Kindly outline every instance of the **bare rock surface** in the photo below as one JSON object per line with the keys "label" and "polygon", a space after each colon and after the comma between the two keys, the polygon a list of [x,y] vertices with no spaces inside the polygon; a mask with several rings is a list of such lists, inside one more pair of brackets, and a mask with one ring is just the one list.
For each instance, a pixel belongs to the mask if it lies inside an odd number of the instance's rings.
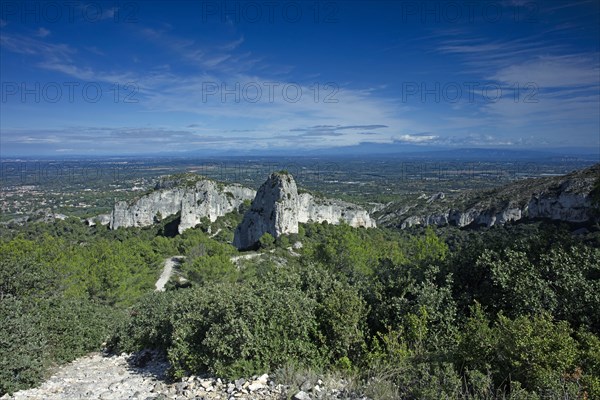
{"label": "bare rock surface", "polygon": [[81,399],[128,400],[172,399],[176,400],[199,399],[231,400],[240,399],[252,400],[299,399],[345,399],[367,400],[367,398],[347,389],[348,383],[342,380],[333,380],[326,382],[320,380],[303,384],[302,388],[292,387],[274,382],[271,376],[267,374],[229,381],[213,377],[187,376],[176,382],[170,382],[165,379],[169,364],[154,351],[144,350],[135,354],[108,355],[100,353],[95,353],[78,359],[57,369],[49,379],[36,388],[16,392],[11,396],[5,395],[0,399],[31,400],[76,400]]}
{"label": "bare rock surface", "polygon": [[386,226],[398,226],[404,229],[417,225],[427,226],[432,225],[452,225],[463,227],[471,225],[486,226],[501,225],[511,221],[517,221],[523,219],[547,219],[577,223],[594,222],[598,217],[592,197],[594,188],[600,176],[600,163],[591,167],[558,177],[546,177],[517,181],[496,189],[484,191],[470,191],[451,198],[441,193],[436,194],[425,200],[427,196],[421,196],[412,204],[399,205],[392,202],[376,212],[378,224]]}
{"label": "bare rock surface", "polygon": [[149,226],[167,217],[180,213],[181,217],[178,229],[180,233],[199,224],[203,218],[208,217],[212,223],[219,217],[236,209],[246,200],[252,200],[255,195],[255,191],[237,184],[224,184],[192,174],[188,174],[181,177],[166,179],[159,181],[153,191],[132,202],[120,201],[115,203],[110,218],[110,228],[115,229],[122,227],[140,227]]}
{"label": "bare rock surface", "polygon": [[265,233],[269,233],[275,238],[283,234],[293,234],[298,232],[298,223],[315,222],[319,223],[326,221],[333,224],[344,222],[354,227],[375,227],[375,223],[370,217],[367,211],[357,205],[337,200],[316,198],[308,193],[299,194],[294,178],[291,174],[284,172],[272,173],[265,183],[259,188],[249,210],[245,214],[243,220],[236,229],[233,244],[239,249],[248,249],[253,247]]}
{"label": "bare rock surface", "polygon": [[247,249],[256,244],[265,233],[269,233],[275,238],[282,234],[298,233],[298,211],[299,205],[297,187],[291,174],[273,173],[259,189],[249,209],[244,216],[243,220],[235,231],[233,244],[239,249]]}

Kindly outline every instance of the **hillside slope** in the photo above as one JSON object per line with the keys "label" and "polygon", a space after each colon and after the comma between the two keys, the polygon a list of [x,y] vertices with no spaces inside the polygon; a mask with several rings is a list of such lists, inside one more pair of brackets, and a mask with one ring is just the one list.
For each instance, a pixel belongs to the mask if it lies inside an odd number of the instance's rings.
{"label": "hillside slope", "polygon": [[430,197],[421,196],[415,203],[400,206],[396,203],[390,203],[375,213],[378,225],[405,228],[417,225],[454,225],[460,227],[471,226],[490,226],[523,219],[548,219],[579,223],[591,223],[598,219],[597,206],[594,199],[600,189],[600,163],[591,167],[558,177],[549,177],[521,180],[496,189],[484,191],[469,191],[452,198],[439,193]]}

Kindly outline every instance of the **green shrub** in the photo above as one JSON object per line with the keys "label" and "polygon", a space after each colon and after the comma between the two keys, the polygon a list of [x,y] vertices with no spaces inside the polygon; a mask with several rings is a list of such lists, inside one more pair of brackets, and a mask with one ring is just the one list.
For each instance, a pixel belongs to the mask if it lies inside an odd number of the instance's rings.
{"label": "green shrub", "polygon": [[112,329],[111,327],[118,315],[109,308],[85,300],[57,297],[46,299],[20,299],[10,296],[0,300],[0,374],[0,394],[26,388],[36,384],[43,378],[47,368],[53,365],[70,361],[91,351],[100,350],[102,343],[107,340]]}
{"label": "green shrub", "polygon": [[47,345],[44,333],[40,326],[41,315],[30,312],[35,305],[29,302],[25,302],[14,297],[8,297],[0,301],[0,352],[0,395],[32,386],[40,381],[48,364],[44,353]]}
{"label": "green shrub", "polygon": [[91,351],[99,351],[123,316],[119,310],[87,300],[64,298],[54,298],[37,306],[41,317],[40,326],[46,339],[48,356],[53,362],[60,363],[68,362]]}
{"label": "green shrub", "polygon": [[577,342],[573,337],[573,333],[566,322],[562,321],[554,323],[546,313],[536,317],[522,316],[512,320],[500,314],[497,321],[492,327],[477,305],[470,319],[466,322],[457,351],[457,367],[471,371],[476,370],[484,374],[491,372],[496,387],[513,390],[513,383],[518,382],[518,386],[532,392],[541,393],[545,392],[556,393],[566,391],[579,392],[568,378],[576,369],[580,355]]}
{"label": "green shrub", "polygon": [[220,376],[233,377],[246,376],[271,370],[289,361],[301,364],[314,365],[319,364],[321,360],[315,341],[317,326],[314,315],[316,304],[294,287],[281,287],[268,283],[251,285],[236,284],[218,284],[205,286],[200,289],[187,292],[186,298],[176,305],[173,314],[173,344],[168,351],[169,359],[173,362],[175,376],[180,376],[187,371],[209,371]]}
{"label": "green shrub", "polygon": [[177,291],[169,291],[167,292],[152,292],[143,297],[133,306],[129,309],[127,318],[123,320],[114,332],[109,342],[109,346],[113,351],[118,352],[124,351],[129,352],[137,351],[146,348],[160,349],[164,351],[172,344],[172,322],[175,304],[185,295]]}
{"label": "green shrub", "polygon": [[263,249],[268,249],[272,248],[275,242],[275,241],[274,237],[268,232],[263,234],[259,240],[260,246]]}
{"label": "green shrub", "polygon": [[356,289],[345,283],[333,280],[331,288],[324,293],[317,306],[317,316],[321,333],[323,337],[324,345],[330,352],[330,360],[347,360],[351,364],[350,358],[357,359],[365,344],[364,335],[366,328],[364,324],[367,312],[366,304]]}

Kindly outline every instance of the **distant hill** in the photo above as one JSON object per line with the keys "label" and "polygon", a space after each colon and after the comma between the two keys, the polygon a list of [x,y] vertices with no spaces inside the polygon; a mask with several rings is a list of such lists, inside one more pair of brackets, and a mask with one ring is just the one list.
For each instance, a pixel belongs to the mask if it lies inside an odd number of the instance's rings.
{"label": "distant hill", "polygon": [[491,226],[524,219],[547,219],[578,223],[594,223],[599,219],[600,189],[600,164],[562,176],[520,180],[496,189],[481,191],[469,191],[453,197],[440,193],[433,196],[422,196],[410,204],[391,202],[374,214],[378,225],[406,228],[416,225],[426,226],[431,225],[454,225],[459,227],[474,226]]}

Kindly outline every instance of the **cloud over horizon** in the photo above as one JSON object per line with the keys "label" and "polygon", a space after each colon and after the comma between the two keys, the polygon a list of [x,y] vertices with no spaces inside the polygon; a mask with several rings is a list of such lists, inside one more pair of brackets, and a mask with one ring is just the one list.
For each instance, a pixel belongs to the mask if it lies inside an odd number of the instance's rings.
{"label": "cloud over horizon", "polygon": [[[475,21],[423,21],[416,17],[399,27],[382,15],[401,15],[397,6],[383,2],[370,9],[362,3],[341,4],[337,23],[316,22],[307,15],[296,24],[284,20],[251,22],[243,14],[231,19],[202,15],[202,9],[192,4],[160,8],[146,2],[133,9],[104,7],[93,18],[76,8],[75,19],[25,21],[17,15],[0,16],[0,63],[3,73],[2,116],[0,123],[1,154],[32,154],[36,152],[87,152],[94,146],[103,151],[136,144],[141,152],[177,151],[231,147],[307,149],[352,146],[364,143],[400,143],[423,146],[513,146],[517,148],[564,146],[599,147],[600,61],[593,34],[598,34],[599,6],[587,1],[564,8],[540,5],[538,20],[525,22],[505,19],[494,25],[477,17]],[[360,37],[354,33],[356,25],[363,23],[370,27]],[[521,4],[505,3],[507,15]],[[378,49],[371,46],[377,37]]]}

